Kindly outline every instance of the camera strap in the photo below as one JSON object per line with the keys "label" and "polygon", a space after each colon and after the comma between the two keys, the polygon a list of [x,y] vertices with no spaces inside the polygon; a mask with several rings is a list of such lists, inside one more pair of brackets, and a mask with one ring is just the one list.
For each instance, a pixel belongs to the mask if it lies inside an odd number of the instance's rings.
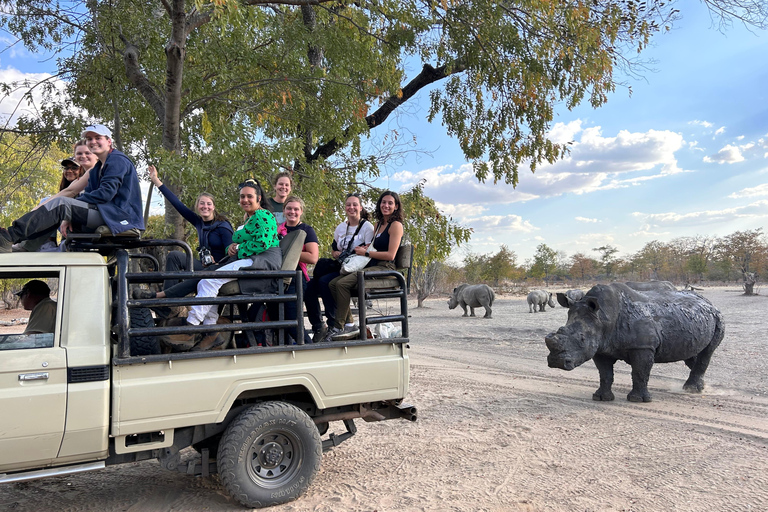
{"label": "camera strap", "polygon": [[210,249],[208,242],[208,237],[210,232],[220,227],[229,227],[228,231],[232,229],[230,223],[226,221],[218,220],[220,221],[215,221],[208,225],[204,224],[200,231],[201,235],[201,239],[199,241],[201,247],[205,247]]}
{"label": "camera strap", "polygon": [[347,252],[351,252],[353,243],[360,230],[362,226],[366,221],[365,219],[361,218],[356,230],[355,231],[349,241],[346,250]]}

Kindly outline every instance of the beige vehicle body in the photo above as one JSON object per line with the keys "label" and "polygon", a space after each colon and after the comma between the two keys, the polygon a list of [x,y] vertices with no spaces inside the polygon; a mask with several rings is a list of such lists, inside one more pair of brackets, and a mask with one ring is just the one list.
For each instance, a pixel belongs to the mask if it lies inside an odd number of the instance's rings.
{"label": "beige vehicle body", "polygon": [[[307,414],[322,435],[330,421],[344,421],[354,435],[353,418],[371,421],[404,417],[415,421],[415,408],[409,418],[400,402],[408,393],[409,363],[406,338],[302,345],[231,349],[203,352],[141,356],[128,355],[113,318],[122,306],[117,288],[123,288],[124,303],[128,284],[119,285],[121,276],[113,277],[104,257],[94,252],[74,253],[15,253],[0,256],[0,279],[45,278],[58,280],[56,332],[0,340],[0,479],[0,483],[100,468],[112,464],[157,457],[165,467],[191,473],[189,468],[180,467],[179,451],[192,445],[204,454],[195,472],[205,475],[215,470],[216,444],[234,418],[243,412],[265,402],[287,404]],[[332,437],[322,443],[324,450],[341,441]],[[259,500],[253,507],[270,503]]]}

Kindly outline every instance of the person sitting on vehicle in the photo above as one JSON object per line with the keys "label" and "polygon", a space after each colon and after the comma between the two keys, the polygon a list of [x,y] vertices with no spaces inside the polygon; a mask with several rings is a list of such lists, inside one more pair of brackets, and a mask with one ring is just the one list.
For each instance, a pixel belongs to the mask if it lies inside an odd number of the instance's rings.
{"label": "person sitting on vehicle", "polygon": [[[365,270],[395,270],[394,260],[404,233],[401,203],[398,193],[390,191],[384,191],[380,196],[376,204],[375,215],[377,222],[374,232],[372,246],[375,251],[369,251],[370,245],[362,245],[354,247],[354,254],[363,255],[371,258]],[[349,312],[352,291],[357,285],[357,272],[345,275],[341,275],[329,282],[329,287],[336,303],[336,315],[334,325],[322,341],[351,339],[359,334],[359,329],[348,322],[344,324]]]}
{"label": "person sitting on vehicle", "polygon": [[271,198],[267,198],[267,202],[275,216],[278,225],[285,222],[284,209],[284,205],[287,197],[291,194],[293,187],[293,181],[290,172],[281,172],[276,175],[274,179],[273,186],[275,195]]}
{"label": "person sitting on vehicle", "polygon": [[46,283],[40,280],[30,280],[24,285],[20,291],[15,294],[19,297],[23,308],[31,312],[26,329],[23,334],[53,333],[55,329],[56,311],[57,306],[56,302],[50,299],[50,288]]}
{"label": "person sitting on vehicle", "polygon": [[[193,260],[193,270],[199,271],[224,259],[227,255],[227,249],[232,242],[233,228],[229,221],[216,210],[212,195],[203,191],[197,198],[194,211],[185,206],[169,188],[165,186],[159,178],[156,167],[152,165],[147,167],[151,181],[181,215],[197,229],[199,245],[198,252],[199,258]],[[185,252],[180,251],[170,251],[166,259],[166,271],[188,271]],[[164,289],[175,285],[180,281],[168,279],[164,283]]]}
{"label": "person sitting on vehicle", "polygon": [[113,234],[124,232],[133,229],[144,230],[140,189],[137,173],[134,165],[126,155],[112,147],[111,131],[103,125],[93,125],[86,128],[82,135],[87,140],[89,150],[98,157],[99,161],[89,174],[88,182],[82,194],[76,199],[68,197],[56,197],[44,203],[41,207],[26,214],[13,222],[9,228],[0,228],[0,253],[10,252],[13,243],[29,240],[48,235],[58,225],[64,237],[74,228],[79,231],[92,232],[102,225],[106,225]]}
{"label": "person sitting on vehicle", "polygon": [[[333,326],[335,321],[336,305],[329,287],[330,281],[339,276],[341,267],[341,260],[351,253],[354,246],[370,244],[373,239],[373,224],[368,221],[369,215],[362,205],[359,195],[355,193],[349,193],[345,200],[345,209],[347,220],[336,227],[332,244],[332,258],[321,258],[315,266],[312,278],[307,285],[304,297],[308,317],[312,328],[314,341],[320,341],[325,337],[329,328]],[[319,300],[322,296],[324,310],[327,321],[322,321]],[[348,319],[351,323],[352,317],[350,312]]]}
{"label": "person sitting on vehicle", "polygon": [[[88,172],[98,160],[87,148],[84,140],[80,140],[74,146],[73,150],[76,155],[72,158],[67,158],[61,161],[62,175],[57,194],[52,196],[45,197],[34,209],[38,209],[42,204],[56,197],[76,197],[86,186],[88,179]],[[25,240],[12,246],[13,252],[50,252],[59,250],[55,227],[47,237],[43,236],[33,240]]]}
{"label": "person sitting on vehicle", "polygon": [[[291,194],[284,202],[284,213],[286,221],[278,226],[278,236],[284,236],[296,230],[301,230],[305,232],[306,236],[297,268],[303,272],[302,286],[305,292],[309,275],[307,269],[307,264],[316,264],[319,256],[319,247],[317,235],[312,227],[301,221],[305,207],[304,200]],[[298,312],[296,302],[291,301],[284,303],[284,316],[286,320],[296,320]],[[268,308],[270,318],[278,319],[278,303],[269,303]],[[290,284],[284,293],[291,294],[296,294],[296,279],[292,279]],[[295,340],[297,336],[296,327],[288,328],[288,334]],[[304,337],[304,343],[313,343],[309,335],[305,330]]]}
{"label": "person sitting on vehicle", "polygon": [[[282,263],[282,255],[277,234],[277,224],[271,211],[261,205],[265,197],[263,190],[257,180],[249,179],[239,185],[240,191],[240,205],[245,213],[245,224],[237,229],[233,235],[233,242],[228,249],[228,255],[235,260],[216,269],[218,271],[231,271],[246,267],[256,270],[280,270]],[[217,307],[213,305],[194,305],[190,309],[186,322],[192,325],[215,325],[218,319]],[[235,278],[201,279],[197,286],[197,297],[216,297],[221,287]]]}

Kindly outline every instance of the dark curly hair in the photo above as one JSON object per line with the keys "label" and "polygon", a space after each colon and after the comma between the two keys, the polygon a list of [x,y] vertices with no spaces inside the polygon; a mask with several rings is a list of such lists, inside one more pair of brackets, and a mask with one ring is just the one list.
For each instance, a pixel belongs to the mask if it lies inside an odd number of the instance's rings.
{"label": "dark curly hair", "polygon": [[376,203],[375,211],[375,215],[377,222],[382,223],[384,222],[384,217],[380,208],[383,198],[388,195],[394,197],[396,209],[390,216],[389,219],[389,223],[396,221],[403,222],[401,201],[399,195],[395,192],[387,190],[381,193]]}

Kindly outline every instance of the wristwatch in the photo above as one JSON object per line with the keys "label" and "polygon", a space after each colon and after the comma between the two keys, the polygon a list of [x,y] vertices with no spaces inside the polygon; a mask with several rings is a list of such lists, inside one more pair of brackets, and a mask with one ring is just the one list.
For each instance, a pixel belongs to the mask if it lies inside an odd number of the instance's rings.
{"label": "wristwatch", "polygon": [[369,251],[366,250],[365,255],[366,257],[370,257],[370,255]]}

